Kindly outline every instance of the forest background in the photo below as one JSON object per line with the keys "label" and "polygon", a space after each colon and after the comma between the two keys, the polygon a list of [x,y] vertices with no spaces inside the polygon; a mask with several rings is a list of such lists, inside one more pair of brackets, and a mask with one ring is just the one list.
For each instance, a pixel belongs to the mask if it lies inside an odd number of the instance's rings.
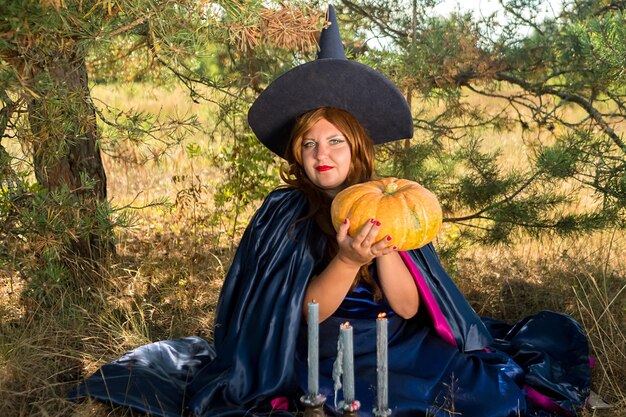
{"label": "forest background", "polygon": [[[267,192],[280,184],[277,173],[281,162],[258,144],[246,121],[247,108],[271,80],[296,65],[315,58],[316,36],[323,25],[327,2],[233,0],[0,0],[0,408],[2,416],[132,416],[132,412],[89,401],[74,404],[64,399],[68,390],[104,363],[143,343],[195,334],[210,339],[217,296],[244,226]],[[512,321],[546,308],[571,314],[585,326],[596,363],[592,388],[614,407],[604,411],[585,410],[585,415],[626,416],[626,123],[626,1],[566,0],[559,4],[536,0],[501,0],[498,12],[478,14],[459,10],[443,17],[433,13],[437,0],[339,0],[335,3],[348,57],[378,69],[400,86],[412,108],[416,131],[413,139],[377,148],[379,175],[415,179],[437,194],[444,209],[445,224],[435,242],[447,268],[479,314]]]}

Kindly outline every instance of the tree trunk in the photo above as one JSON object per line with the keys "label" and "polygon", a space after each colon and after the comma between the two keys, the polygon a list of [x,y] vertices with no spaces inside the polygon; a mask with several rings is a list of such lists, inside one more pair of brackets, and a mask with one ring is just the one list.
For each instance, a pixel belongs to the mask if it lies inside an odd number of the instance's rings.
{"label": "tree trunk", "polygon": [[[28,107],[28,116],[33,136],[34,165],[37,181],[45,188],[52,191],[58,191],[65,187],[79,199],[81,209],[76,212],[81,216],[97,216],[96,203],[106,200],[106,176],[101,158],[95,108],[91,99],[84,56],[74,47],[62,54],[58,54],[52,59],[45,59],[46,64],[32,69],[32,79],[37,81],[36,95],[30,100]],[[94,260],[100,259],[111,247],[110,242],[104,241],[98,230],[91,230],[86,234],[73,240],[72,250],[82,257]],[[84,223],[98,225],[97,221]]]}

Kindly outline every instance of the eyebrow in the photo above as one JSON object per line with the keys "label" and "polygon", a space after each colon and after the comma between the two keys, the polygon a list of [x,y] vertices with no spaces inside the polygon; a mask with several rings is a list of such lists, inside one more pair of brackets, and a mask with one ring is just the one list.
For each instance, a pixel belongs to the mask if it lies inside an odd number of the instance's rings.
{"label": "eyebrow", "polygon": [[[346,136],[342,134],[335,134],[325,138],[325,140],[328,140],[336,138],[341,138],[346,139]],[[302,141],[307,140],[316,140],[315,138],[307,137],[303,137]]]}

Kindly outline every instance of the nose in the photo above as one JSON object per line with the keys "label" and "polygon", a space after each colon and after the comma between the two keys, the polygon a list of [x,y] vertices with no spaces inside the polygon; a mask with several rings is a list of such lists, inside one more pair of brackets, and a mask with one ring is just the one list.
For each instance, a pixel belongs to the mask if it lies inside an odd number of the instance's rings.
{"label": "nose", "polygon": [[329,150],[327,145],[323,142],[319,143],[318,144],[315,151],[315,156],[318,160],[326,158],[328,155]]}

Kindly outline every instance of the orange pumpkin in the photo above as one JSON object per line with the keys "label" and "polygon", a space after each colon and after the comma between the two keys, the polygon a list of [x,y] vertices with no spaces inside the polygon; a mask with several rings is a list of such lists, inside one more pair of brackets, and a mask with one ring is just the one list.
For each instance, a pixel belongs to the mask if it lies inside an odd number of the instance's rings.
{"label": "orange pumpkin", "polygon": [[424,187],[415,182],[403,179],[391,178],[384,178],[350,186],[337,194],[333,200],[331,208],[331,217],[336,231],[346,218],[350,218],[349,236],[355,236],[365,223],[374,218],[380,221],[382,225],[376,240],[381,239],[388,235],[392,237],[391,243],[397,246],[399,250],[407,250],[420,248],[433,240],[442,225],[442,209],[435,195]]}

